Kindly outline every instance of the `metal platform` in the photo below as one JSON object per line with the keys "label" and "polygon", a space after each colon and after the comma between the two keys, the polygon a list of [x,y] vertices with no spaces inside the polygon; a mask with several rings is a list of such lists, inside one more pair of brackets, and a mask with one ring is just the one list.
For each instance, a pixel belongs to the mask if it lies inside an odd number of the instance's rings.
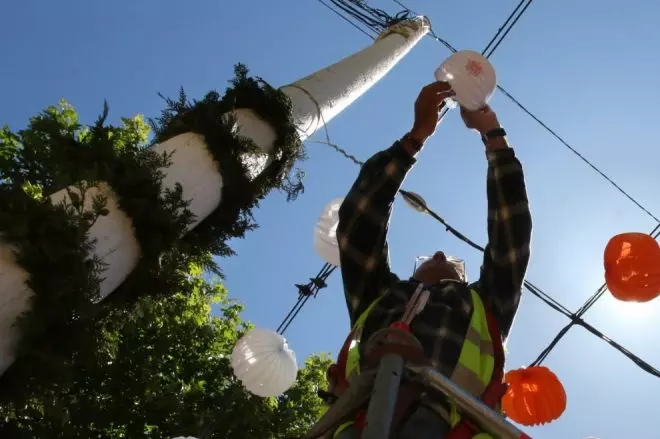
{"label": "metal platform", "polygon": [[[338,400],[344,414],[369,400],[365,426],[359,439],[387,439],[390,437],[391,425],[402,379],[420,383],[431,392],[440,392],[455,404],[463,416],[482,431],[487,433],[496,439],[532,439],[528,435],[509,422],[504,416],[488,407],[479,400],[466,392],[452,381],[431,367],[406,364],[401,356],[394,354],[387,354],[381,359],[377,370],[365,374],[348,393]],[[328,438],[328,427],[330,420],[324,415],[305,438]],[[358,439],[354,430],[338,434],[334,439]]]}

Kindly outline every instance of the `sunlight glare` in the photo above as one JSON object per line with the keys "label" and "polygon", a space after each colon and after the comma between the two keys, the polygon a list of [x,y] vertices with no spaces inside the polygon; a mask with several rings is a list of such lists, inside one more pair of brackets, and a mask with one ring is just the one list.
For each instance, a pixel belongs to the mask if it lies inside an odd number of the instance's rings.
{"label": "sunlight glare", "polygon": [[617,306],[617,314],[627,319],[630,318],[638,319],[641,318],[645,319],[652,315],[657,308],[649,303],[621,302],[620,302],[616,304]]}
{"label": "sunlight glare", "polygon": [[635,323],[645,323],[651,316],[660,316],[660,308],[658,301],[654,301],[643,303],[618,301],[606,293],[602,300],[609,315],[610,315],[621,322],[626,324]]}

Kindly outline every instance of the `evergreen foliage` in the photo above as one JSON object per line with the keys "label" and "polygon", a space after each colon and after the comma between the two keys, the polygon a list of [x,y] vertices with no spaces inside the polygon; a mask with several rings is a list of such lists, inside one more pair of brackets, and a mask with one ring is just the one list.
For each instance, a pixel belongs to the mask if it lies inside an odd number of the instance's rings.
{"label": "evergreen foliage", "polygon": [[[107,124],[108,108],[105,104],[101,117],[91,126],[82,125],[74,108],[64,101],[58,106],[52,106],[30,120],[28,127],[15,133],[5,126],[0,132],[0,237],[14,249],[17,263],[28,273],[27,285],[33,292],[29,309],[17,321],[20,337],[15,350],[18,356],[12,367],[0,378],[0,400],[16,402],[56,382],[65,390],[73,380],[71,367],[81,358],[91,358],[98,354],[95,335],[98,323],[116,312],[130,312],[134,304],[144,297],[165,298],[180,294],[193,266],[221,274],[213,257],[234,255],[227,243],[256,227],[251,213],[261,199],[273,189],[283,190],[291,201],[302,191],[301,172],[293,170],[295,162],[306,157],[291,116],[291,105],[287,97],[261,80],[248,77],[246,67],[237,65],[234,77],[222,98],[218,92],[210,92],[202,100],[189,102],[182,90],[177,100],[166,99],[166,108],[159,119],[151,122],[155,132],[154,142],[162,142],[186,131],[202,135],[223,177],[222,204],[193,230],[184,233],[194,219],[179,185],[169,189],[163,187],[163,179],[172,157],[149,148],[149,126],[141,116],[123,118],[118,126]],[[106,184],[117,197],[119,206],[132,221],[136,238],[141,248],[141,259],[127,280],[105,300],[99,300],[99,285],[106,267],[93,253],[95,242],[90,236],[90,229],[101,216],[108,215],[107,198],[96,189]],[[274,128],[277,138],[264,170],[255,178],[251,178],[245,157],[264,155],[252,141],[238,134],[232,112],[239,108],[250,108]],[[55,203],[48,197],[63,189],[67,196]],[[291,173],[300,178],[294,183],[290,177]]]}

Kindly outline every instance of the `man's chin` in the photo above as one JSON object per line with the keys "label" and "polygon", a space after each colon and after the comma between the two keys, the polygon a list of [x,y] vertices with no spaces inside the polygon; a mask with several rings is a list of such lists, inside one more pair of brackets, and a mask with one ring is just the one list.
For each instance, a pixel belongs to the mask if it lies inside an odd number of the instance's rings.
{"label": "man's chin", "polygon": [[458,273],[452,268],[453,269],[448,270],[440,275],[440,280],[452,280],[459,281],[460,277]]}

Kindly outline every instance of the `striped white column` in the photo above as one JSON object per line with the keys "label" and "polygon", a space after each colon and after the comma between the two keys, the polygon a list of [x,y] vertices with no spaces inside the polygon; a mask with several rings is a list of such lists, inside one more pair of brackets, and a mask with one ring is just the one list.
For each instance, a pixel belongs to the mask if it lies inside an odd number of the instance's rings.
{"label": "striped white column", "polygon": [[[426,18],[420,17],[391,26],[370,46],[332,65],[280,89],[292,99],[294,119],[304,140],[347,107],[376,83],[406,55],[430,29]],[[202,137],[193,133],[184,133],[153,147],[159,152],[173,153],[171,165],[165,169],[164,187],[173,188],[176,183],[182,184],[184,198],[191,201],[190,210],[197,216],[195,226],[221,205],[223,179]],[[107,196],[109,214],[99,219],[91,229],[91,237],[97,241],[93,252],[108,265],[101,284],[101,296],[105,297],[114,291],[127,277],[135,267],[140,257],[140,247],[135,237],[130,218],[118,207],[117,198],[107,184],[89,190],[85,199],[90,201],[97,192]],[[14,360],[13,345],[18,335],[13,325],[17,316],[26,310],[32,293],[25,283],[29,275],[17,265],[11,247],[0,240],[0,374],[4,372]],[[250,109],[240,109],[235,112],[239,133],[252,139],[265,152],[270,152],[276,136],[273,128]],[[265,161],[252,159],[252,173],[255,177],[264,169]],[[50,197],[54,203],[67,198],[67,190],[61,190]]]}

